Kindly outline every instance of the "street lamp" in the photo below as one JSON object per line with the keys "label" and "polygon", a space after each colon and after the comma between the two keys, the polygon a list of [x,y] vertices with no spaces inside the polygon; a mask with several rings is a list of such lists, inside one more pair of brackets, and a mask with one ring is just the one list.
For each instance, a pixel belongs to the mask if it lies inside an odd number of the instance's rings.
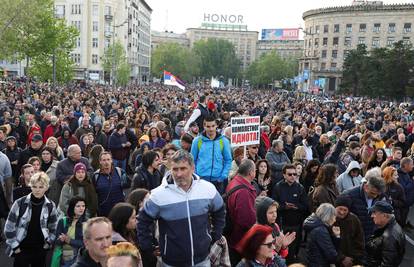
{"label": "street lamp", "polygon": [[115,25],[115,22],[113,22],[112,42],[112,76],[111,74],[112,82],[112,86],[114,86],[116,81],[116,77],[115,62],[115,29],[123,26],[130,21],[129,20],[128,17],[125,21],[118,25]]}

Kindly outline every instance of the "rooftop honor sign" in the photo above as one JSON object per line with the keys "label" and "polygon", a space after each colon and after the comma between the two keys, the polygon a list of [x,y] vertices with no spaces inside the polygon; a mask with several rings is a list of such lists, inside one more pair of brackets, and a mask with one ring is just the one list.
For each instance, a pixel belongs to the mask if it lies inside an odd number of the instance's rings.
{"label": "rooftop honor sign", "polygon": [[236,15],[230,14],[232,15],[220,14],[208,13],[204,13],[204,20],[202,20],[206,23],[224,23],[239,24],[243,24],[243,16],[241,15]]}

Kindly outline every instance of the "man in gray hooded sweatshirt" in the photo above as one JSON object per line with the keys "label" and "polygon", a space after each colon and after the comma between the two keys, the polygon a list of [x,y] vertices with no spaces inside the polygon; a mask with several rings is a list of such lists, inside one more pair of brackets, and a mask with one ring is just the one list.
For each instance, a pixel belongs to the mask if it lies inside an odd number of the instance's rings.
{"label": "man in gray hooded sweatshirt", "polygon": [[360,164],[356,161],[351,161],[347,168],[345,172],[344,172],[339,176],[337,177],[336,182],[338,191],[341,193],[346,190],[360,185],[362,182],[361,169]]}

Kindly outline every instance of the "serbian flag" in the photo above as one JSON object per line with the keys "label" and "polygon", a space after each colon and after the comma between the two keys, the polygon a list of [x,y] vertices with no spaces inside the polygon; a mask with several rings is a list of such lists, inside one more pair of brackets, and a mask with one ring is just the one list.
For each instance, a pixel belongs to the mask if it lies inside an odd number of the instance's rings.
{"label": "serbian flag", "polygon": [[164,84],[167,85],[171,85],[176,86],[183,90],[185,90],[184,82],[179,79],[169,72],[164,70]]}

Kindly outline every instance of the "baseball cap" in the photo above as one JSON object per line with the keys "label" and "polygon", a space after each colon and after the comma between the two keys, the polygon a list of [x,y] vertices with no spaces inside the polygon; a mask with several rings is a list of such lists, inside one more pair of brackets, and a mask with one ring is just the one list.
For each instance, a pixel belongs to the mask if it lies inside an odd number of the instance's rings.
{"label": "baseball cap", "polygon": [[388,202],[381,200],[382,201],[377,201],[369,210],[371,213],[376,211],[389,214],[394,214],[394,210],[392,206]]}
{"label": "baseball cap", "polygon": [[333,127],[333,132],[336,132],[334,133],[338,132],[342,132],[342,128],[338,126],[334,126],[336,127]]}
{"label": "baseball cap", "polygon": [[41,135],[40,134],[36,134],[33,136],[31,141],[33,142],[42,141],[43,139]]}

